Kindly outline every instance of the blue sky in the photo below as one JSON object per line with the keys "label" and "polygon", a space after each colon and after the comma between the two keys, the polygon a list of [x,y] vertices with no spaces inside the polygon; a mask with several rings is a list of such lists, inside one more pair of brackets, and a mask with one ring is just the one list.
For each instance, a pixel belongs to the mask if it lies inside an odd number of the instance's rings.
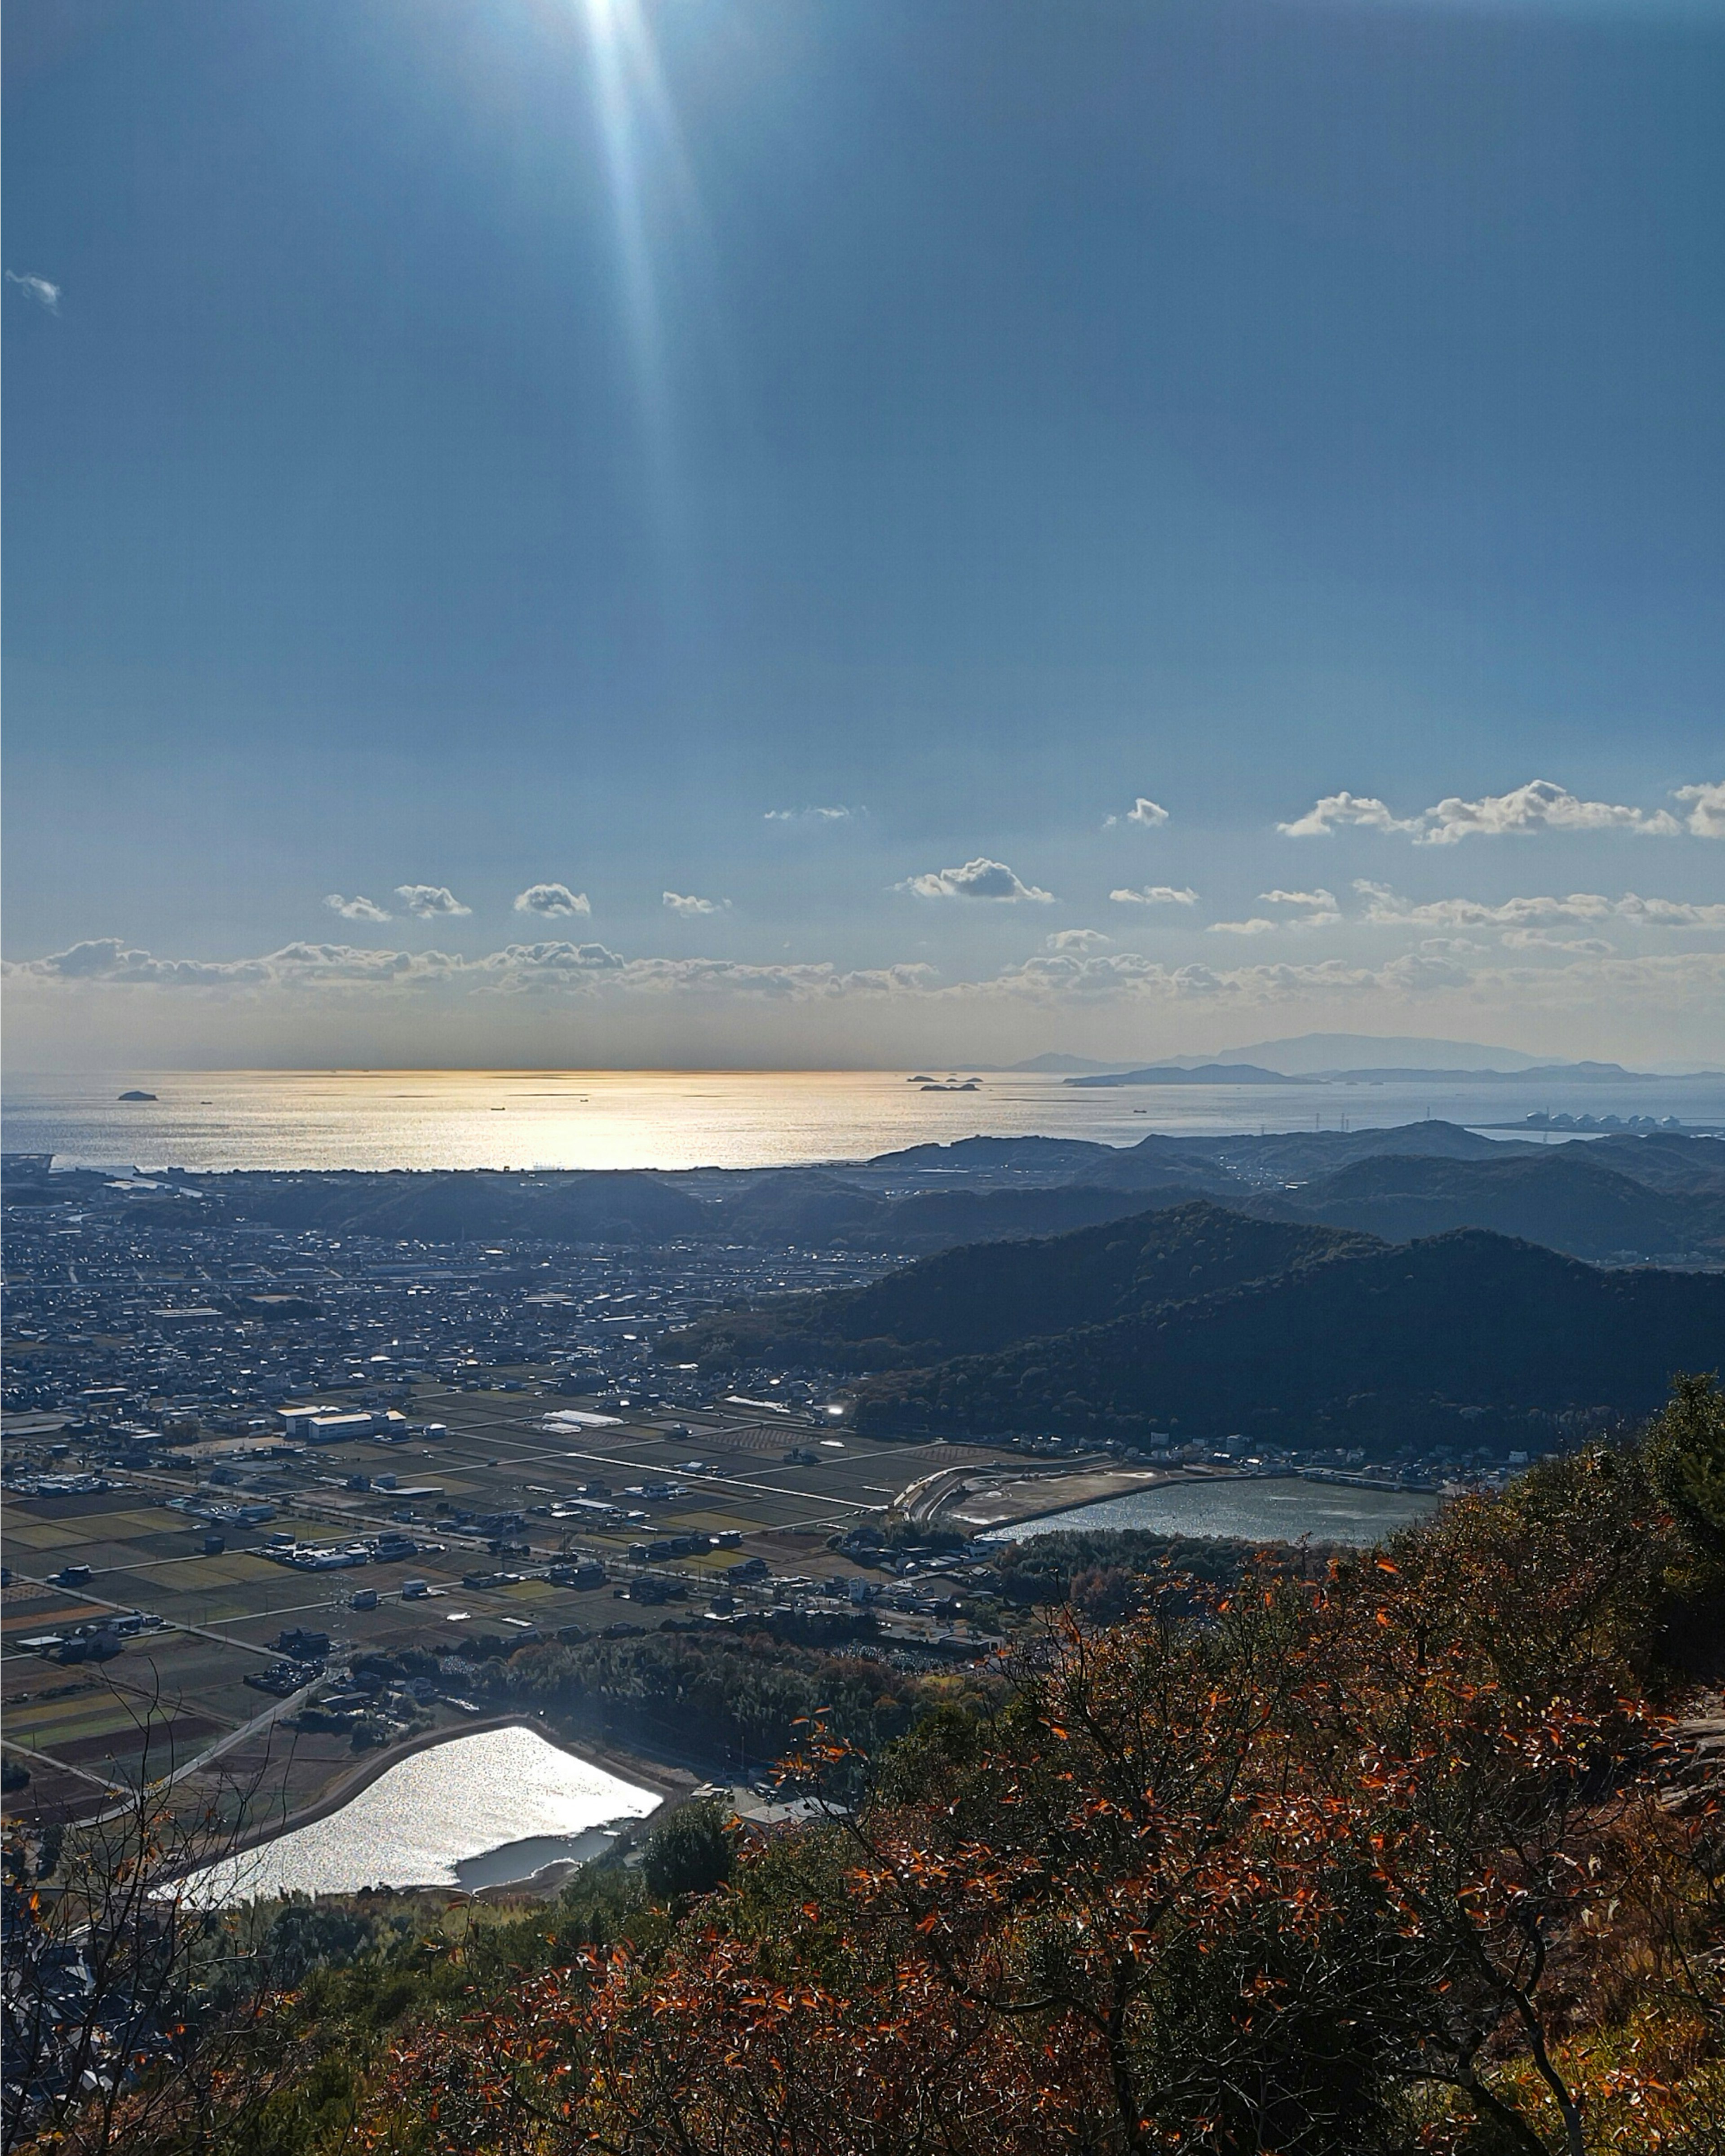
{"label": "blue sky", "polygon": [[13,0],[6,18],[7,951],[14,1055],[27,1060],[891,1060],[1076,1049],[1137,1055],[1339,1024],[1654,1060],[1725,1054],[1725,8],[1532,0]]}

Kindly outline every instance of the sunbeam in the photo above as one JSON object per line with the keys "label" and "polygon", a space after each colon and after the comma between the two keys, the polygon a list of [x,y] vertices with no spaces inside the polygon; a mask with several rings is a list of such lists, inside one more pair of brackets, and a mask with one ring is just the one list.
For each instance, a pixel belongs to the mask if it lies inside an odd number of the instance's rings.
{"label": "sunbeam", "polygon": [[696,223],[692,182],[649,25],[639,0],[580,0],[592,59],[592,86],[611,198],[624,323],[657,527],[666,541],[678,533],[684,508],[678,481],[674,403],[664,300],[655,257],[652,198],[668,203],[685,221]]}

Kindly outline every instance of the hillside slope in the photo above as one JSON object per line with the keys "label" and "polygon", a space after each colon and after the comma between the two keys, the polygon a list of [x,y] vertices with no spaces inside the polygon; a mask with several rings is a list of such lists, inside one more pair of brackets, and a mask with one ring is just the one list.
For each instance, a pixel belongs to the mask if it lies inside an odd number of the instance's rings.
{"label": "hillside slope", "polygon": [[[957,1431],[1044,1429],[1095,1435],[1137,1435],[1153,1426],[1207,1435],[1240,1430],[1268,1442],[1360,1444],[1376,1452],[1445,1443],[1466,1450],[1544,1442],[1568,1421],[1636,1416],[1656,1407],[1675,1370],[1716,1368],[1725,1355],[1725,1275],[1647,1270],[1604,1272],[1529,1244],[1473,1229],[1395,1247],[1360,1239],[1281,1271],[988,1353],[873,1379],[865,1389],[865,1427]],[[1058,1264],[1059,1242],[1038,1246]]]}
{"label": "hillside slope", "polygon": [[1199,1199],[1056,1237],[970,1245],[919,1261],[866,1286],[791,1299],[758,1309],[718,1314],[666,1337],[662,1350],[670,1359],[734,1363],[771,1358],[819,1364],[835,1371],[903,1368],[990,1352],[1230,1288],[1356,1248],[1372,1247],[1364,1239],[1327,1228],[1261,1220]]}
{"label": "hillside slope", "polygon": [[1573,1256],[1595,1260],[1656,1258],[1725,1262],[1725,1194],[1655,1189],[1597,1158],[1589,1147],[1568,1146],[1505,1159],[1474,1162],[1379,1156],[1356,1162],[1283,1195],[1279,1211],[1401,1242],[1466,1227],[1485,1229],[1537,1242]]}

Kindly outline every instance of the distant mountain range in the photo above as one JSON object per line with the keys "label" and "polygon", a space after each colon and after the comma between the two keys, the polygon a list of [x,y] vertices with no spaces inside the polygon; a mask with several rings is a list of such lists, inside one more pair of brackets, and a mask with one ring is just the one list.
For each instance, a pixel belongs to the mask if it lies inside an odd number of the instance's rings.
{"label": "distant mountain range", "polygon": [[[1138,1074],[1183,1071],[1194,1074],[1214,1067],[1240,1070],[1238,1082],[1273,1082],[1276,1077],[1305,1077],[1384,1082],[1466,1076],[1625,1082],[1649,1077],[1612,1062],[1557,1060],[1504,1047],[1431,1037],[1312,1034],[1199,1055],[1163,1057],[1147,1065],[1130,1059],[1101,1060],[1056,1052],[1037,1056],[1009,1067],[1014,1073],[1106,1077],[1117,1082],[1180,1082],[1170,1078],[1144,1078]],[[1255,1066],[1249,1077],[1241,1066]]]}
{"label": "distant mountain range", "polygon": [[1402,1449],[1537,1447],[1564,1429],[1653,1410],[1675,1370],[1716,1366],[1725,1345],[1725,1274],[1599,1270],[1520,1240],[1471,1229],[1400,1245],[1337,1229],[1257,1219],[1199,1200],[1044,1240],[967,1247],[916,1263],[878,1283],[712,1317],[666,1338],[664,1353],[680,1362],[806,1366],[858,1378],[860,1427],[883,1433],[1038,1431],[1141,1437],[1153,1427],[1204,1437],[1240,1430],[1266,1442],[1357,1445],[1380,1456]]}
{"label": "distant mountain range", "polygon": [[3,1195],[8,1206],[81,1201],[188,1211],[187,1190],[220,1216],[336,1234],[435,1242],[507,1239],[643,1248],[675,1240],[855,1250],[911,1258],[964,1244],[1051,1235],[1204,1196],[1254,1216],[1360,1230],[1396,1241],[1472,1226],[1522,1237],[1594,1262],[1725,1266],[1725,1142],[1666,1132],[1617,1135],[1564,1146],[1495,1140],[1433,1119],[1394,1128],[1194,1137],[1152,1133],[1132,1147],[1052,1137],[980,1137],[913,1147],[856,1163],[757,1171],[171,1174],[158,1190],[116,1194],[102,1174],[46,1174],[22,1165],[9,1169]]}
{"label": "distant mountain range", "polygon": [[1613,1085],[1671,1081],[1614,1064],[1593,1062],[1538,1065],[1515,1070],[1402,1067],[1389,1065],[1325,1070],[1294,1075],[1253,1064],[1219,1061],[1194,1065],[1158,1065],[1132,1070],[1067,1076],[1065,1084],[1078,1087],[1209,1084],[1244,1085],[1310,1085],[1322,1083],[1377,1084],[1466,1081],[1500,1084],[1575,1083]]}
{"label": "distant mountain range", "polygon": [[[1313,1034],[1252,1044],[1237,1048],[1158,1058],[1153,1068],[1188,1068],[1207,1064],[1255,1064],[1285,1075],[1312,1075],[1347,1068],[1369,1067],[1404,1070],[1491,1068],[1507,1073],[1550,1060],[1518,1050],[1467,1041],[1452,1041],[1433,1037]],[[1137,1059],[1096,1059],[1054,1051],[1009,1066],[1013,1071],[1029,1073],[1096,1073],[1120,1071],[1133,1066]]]}
{"label": "distant mountain range", "polygon": [[1238,1085],[1305,1085],[1315,1082],[1312,1078],[1291,1075],[1252,1064],[1218,1062],[1193,1065],[1156,1065],[1122,1071],[1069,1076],[1064,1083],[1074,1087],[1098,1087],[1209,1084]]}

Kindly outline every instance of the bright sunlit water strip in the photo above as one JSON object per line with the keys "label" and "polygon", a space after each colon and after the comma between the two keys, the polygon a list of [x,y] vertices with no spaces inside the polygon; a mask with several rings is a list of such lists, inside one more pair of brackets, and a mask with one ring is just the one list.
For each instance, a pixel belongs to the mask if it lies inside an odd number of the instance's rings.
{"label": "bright sunlit water strip", "polygon": [[[586,1855],[580,1839],[608,1821],[644,1818],[658,1808],[661,1798],[560,1749],[529,1729],[513,1727],[458,1737],[407,1756],[331,1815],[193,1874],[186,1895],[194,1906],[211,1907],[297,1892],[314,1895],[356,1892],[369,1887],[470,1886],[518,1880],[560,1855]],[[482,1862],[493,1851],[516,1860],[499,1866]]]}
{"label": "bright sunlit water strip", "polygon": [[[1489,1083],[1077,1088],[1047,1076],[983,1075],[976,1092],[927,1092],[913,1080],[951,1075],[926,1065],[924,1073],[696,1071],[115,1072],[99,1077],[22,1076],[7,1081],[3,1136],[8,1150],[53,1153],[60,1165],[252,1169],[644,1168],[747,1168],[858,1159],[913,1144],[983,1134],[1067,1136],[1127,1146],[1154,1131],[1194,1134],[1399,1125],[1430,1115],[1470,1125],[1508,1122],[1533,1111],[1678,1116],[1686,1122],[1725,1123],[1725,1081],[1656,1081],[1630,1086]],[[134,1088],[157,1095],[151,1102],[121,1102],[118,1096]]]}
{"label": "bright sunlit water strip", "polygon": [[987,1535],[982,1539],[1004,1543],[1064,1531],[1132,1529],[1187,1537],[1287,1543],[1310,1540],[1364,1546],[1430,1515],[1441,1500],[1416,1492],[1374,1490],[1312,1482],[1296,1476],[1169,1485],[1037,1518]]}

